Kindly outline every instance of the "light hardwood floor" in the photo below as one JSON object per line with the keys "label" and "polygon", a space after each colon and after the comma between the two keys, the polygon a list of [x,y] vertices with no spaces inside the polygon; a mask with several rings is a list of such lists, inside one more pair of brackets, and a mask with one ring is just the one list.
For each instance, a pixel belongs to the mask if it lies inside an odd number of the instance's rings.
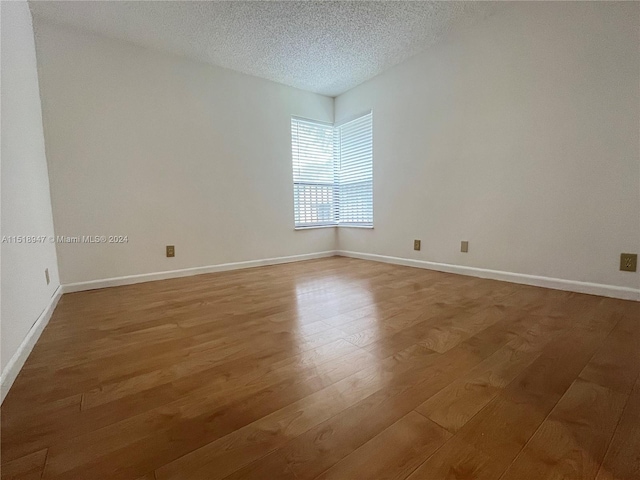
{"label": "light hardwood floor", "polygon": [[114,479],[415,479],[640,479],[640,303],[630,302],[351,259],[334,258],[148,283],[65,295],[2,407],[2,478]]}

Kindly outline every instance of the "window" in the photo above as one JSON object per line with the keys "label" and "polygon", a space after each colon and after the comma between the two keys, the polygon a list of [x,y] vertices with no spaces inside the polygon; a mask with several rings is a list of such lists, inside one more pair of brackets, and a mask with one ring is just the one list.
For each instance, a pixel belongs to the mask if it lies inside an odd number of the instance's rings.
{"label": "window", "polygon": [[338,223],[342,225],[363,226],[373,226],[373,211],[372,116],[370,113],[338,127],[334,130],[335,146],[334,155],[337,159],[338,164],[339,180]]}
{"label": "window", "polygon": [[338,126],[292,117],[292,146],[294,189],[294,221],[297,228],[320,226],[373,226],[372,114],[370,113],[349,122]]}
{"label": "window", "polygon": [[337,224],[336,191],[337,175],[334,157],[334,130],[333,125],[292,118],[292,144],[294,187],[294,207],[295,227],[333,225]]}

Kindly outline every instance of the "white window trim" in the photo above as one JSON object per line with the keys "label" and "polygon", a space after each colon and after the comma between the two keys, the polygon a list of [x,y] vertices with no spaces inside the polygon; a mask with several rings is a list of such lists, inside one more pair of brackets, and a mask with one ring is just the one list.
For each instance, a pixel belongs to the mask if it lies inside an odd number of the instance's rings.
{"label": "white window trim", "polygon": [[374,225],[360,225],[338,224],[329,224],[327,225],[321,225],[299,226],[295,226],[293,230],[304,230],[324,228],[345,228],[368,229],[374,229]]}

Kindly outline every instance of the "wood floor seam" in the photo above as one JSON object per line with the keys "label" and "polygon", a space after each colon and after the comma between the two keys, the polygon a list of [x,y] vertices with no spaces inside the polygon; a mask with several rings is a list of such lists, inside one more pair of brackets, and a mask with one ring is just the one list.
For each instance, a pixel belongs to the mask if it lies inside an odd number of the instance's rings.
{"label": "wood floor seam", "polygon": [[[571,384],[570,384],[560,397],[556,401],[552,408],[550,408],[543,420],[538,425],[528,439],[520,449],[518,453],[499,477],[498,480],[503,480],[506,473],[513,464],[516,463],[522,453],[540,430],[549,417],[551,416],[558,405],[569,391]],[[579,378],[580,374],[593,358],[596,354],[598,349],[595,347],[593,352],[580,370],[580,373],[576,374],[576,379]],[[607,334],[603,342],[613,333],[620,320],[617,321],[611,328]],[[573,382],[575,382],[575,378]]]}
{"label": "wood floor seam", "polygon": [[[621,425],[622,420],[624,416],[625,412],[629,407],[632,400],[632,396],[630,392],[628,397],[623,408],[622,413],[619,417],[615,427],[612,434],[611,439],[607,446],[606,450],[602,459],[599,466],[596,478],[599,478],[601,472],[604,467],[605,460],[609,454],[611,450],[613,443],[613,439],[618,431]],[[640,383],[640,372],[636,377],[634,384]]]}

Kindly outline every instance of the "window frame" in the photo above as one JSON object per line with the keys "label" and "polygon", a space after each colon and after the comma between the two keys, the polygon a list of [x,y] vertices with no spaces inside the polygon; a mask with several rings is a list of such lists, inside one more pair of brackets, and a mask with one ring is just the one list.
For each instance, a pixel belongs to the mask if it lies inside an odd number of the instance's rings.
{"label": "window frame", "polygon": [[[349,124],[360,120],[366,116],[370,116],[371,136],[371,223],[345,222],[344,223],[340,222],[340,212],[338,212],[338,227],[345,228],[355,228],[374,229],[374,219],[374,172],[373,163],[374,137],[373,132],[374,128],[373,121],[373,109],[369,109],[354,116],[351,116],[339,123],[334,125],[334,130],[338,130]],[[338,170],[341,171],[342,167],[342,150],[340,154]],[[340,141],[342,141],[342,133],[340,133]],[[338,203],[338,207],[340,208],[340,203]]]}
{"label": "window frame", "polygon": [[[333,123],[315,120],[298,116],[291,116],[290,123],[290,134],[291,154],[292,156],[291,161],[293,185],[293,198],[294,202],[293,211],[293,215],[294,229],[299,230],[318,228],[332,228],[337,226],[337,210],[336,193],[337,187],[335,158],[332,145],[332,157],[333,180],[331,183],[321,182],[296,181],[294,158],[293,157],[293,137],[292,124],[294,120],[331,128],[334,129]],[[332,194],[332,216],[334,221],[329,223],[303,224],[296,224],[296,185],[321,186],[329,186],[333,189]],[[332,136],[332,143],[333,145],[334,139]]]}
{"label": "window frame", "polygon": [[[293,216],[294,230],[304,230],[320,228],[349,228],[374,229],[374,197],[373,193],[374,187],[373,151],[374,151],[373,129],[373,109],[369,109],[357,115],[351,117],[337,124],[294,115],[290,116],[290,129],[291,159],[294,203],[293,208]],[[333,187],[333,199],[332,208],[334,212],[335,222],[330,223],[306,224],[296,224],[296,185],[304,184],[311,185],[316,185],[314,182],[306,182],[296,181],[295,176],[293,146],[293,131],[291,127],[294,120],[325,126],[330,126],[334,130],[333,171],[334,169],[333,183],[317,183],[317,185],[326,185]],[[371,224],[345,223],[340,223],[340,204],[339,199],[340,179],[340,158],[336,159],[335,146],[335,133],[338,129],[367,115],[371,115],[371,197]]]}

